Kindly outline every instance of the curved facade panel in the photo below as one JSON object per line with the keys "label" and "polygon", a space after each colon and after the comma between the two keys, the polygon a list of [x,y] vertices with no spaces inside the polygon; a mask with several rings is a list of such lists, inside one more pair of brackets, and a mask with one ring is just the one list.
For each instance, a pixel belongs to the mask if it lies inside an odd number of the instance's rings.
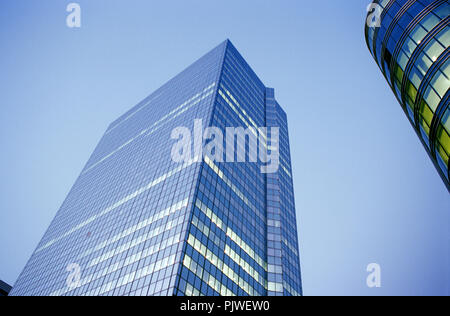
{"label": "curved facade panel", "polygon": [[449,190],[450,122],[449,96],[450,76],[450,25],[450,0],[375,0],[371,6],[372,10],[369,14],[368,21],[366,25],[365,34],[368,48],[404,110]]}

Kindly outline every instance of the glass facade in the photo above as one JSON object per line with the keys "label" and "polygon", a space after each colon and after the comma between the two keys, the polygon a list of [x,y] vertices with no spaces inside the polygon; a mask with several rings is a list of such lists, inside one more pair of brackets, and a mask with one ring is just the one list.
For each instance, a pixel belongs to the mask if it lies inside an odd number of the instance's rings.
{"label": "glass facade", "polygon": [[372,2],[382,7],[380,27],[366,25],[366,40],[370,51],[408,117],[428,153],[449,190],[450,121],[449,94],[450,63],[449,59],[450,31],[449,23],[450,7],[448,0],[377,0]]}
{"label": "glass facade", "polygon": [[[90,295],[127,295],[146,296],[161,295],[254,296],[277,295],[301,295],[302,291],[288,131],[286,115],[274,98],[274,90],[266,88],[228,39],[110,125],[17,281],[11,295],[46,295],[61,296]],[[270,143],[267,133],[265,146],[272,150],[278,146],[280,154],[279,170],[271,175],[260,172],[261,163],[247,162],[233,163],[216,161],[206,156],[202,159],[194,154],[192,159],[181,164],[171,160],[170,134],[177,127],[194,125],[194,120],[201,120],[204,128],[213,126],[224,130],[229,127],[257,128],[270,126],[279,127],[279,141]]]}

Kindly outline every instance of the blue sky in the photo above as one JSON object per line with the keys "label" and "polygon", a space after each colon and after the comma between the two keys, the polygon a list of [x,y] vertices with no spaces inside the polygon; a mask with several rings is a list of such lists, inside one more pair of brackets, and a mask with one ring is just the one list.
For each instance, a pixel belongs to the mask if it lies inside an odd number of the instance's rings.
{"label": "blue sky", "polygon": [[[227,38],[231,40],[267,86],[275,87],[278,100],[289,117],[304,289],[306,295],[449,295],[449,217],[450,203],[449,194],[366,47],[363,32],[367,1],[231,0],[227,1],[79,0],[82,10],[82,28],[67,29],[65,8],[71,1],[45,0],[40,1],[10,0],[0,2],[0,45],[2,49],[0,61],[0,145],[0,278],[12,284],[21,271],[109,123],[118,117],[208,51]],[[366,286],[367,264],[375,262],[382,266],[382,289],[370,289]]]}

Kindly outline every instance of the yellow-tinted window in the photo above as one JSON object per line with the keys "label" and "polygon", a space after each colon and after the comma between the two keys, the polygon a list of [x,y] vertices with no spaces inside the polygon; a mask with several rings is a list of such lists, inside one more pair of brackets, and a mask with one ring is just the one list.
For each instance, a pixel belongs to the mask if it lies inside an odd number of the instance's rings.
{"label": "yellow-tinted window", "polygon": [[437,133],[437,150],[443,161],[448,165],[450,150],[450,137],[445,129],[442,124],[440,124]]}
{"label": "yellow-tinted window", "polygon": [[432,118],[433,120],[434,113],[430,108],[426,102],[422,101],[421,104],[419,111],[420,114],[423,119],[424,119],[428,126],[431,126]]}

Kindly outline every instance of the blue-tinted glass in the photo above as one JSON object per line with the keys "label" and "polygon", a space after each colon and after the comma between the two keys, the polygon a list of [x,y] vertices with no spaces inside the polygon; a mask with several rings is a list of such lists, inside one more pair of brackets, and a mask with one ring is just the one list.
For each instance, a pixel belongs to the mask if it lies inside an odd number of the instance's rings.
{"label": "blue-tinted glass", "polygon": [[[446,186],[450,191],[450,184],[448,180],[448,170],[450,147],[449,127],[443,123],[442,116],[448,108],[449,70],[446,65],[450,40],[449,29],[447,20],[450,13],[449,1],[439,0],[418,0],[414,1],[398,0],[391,0],[386,5],[378,32],[366,32],[367,36],[371,36],[375,44],[374,49],[369,45],[370,50],[374,50],[374,59],[380,67],[402,106],[407,112],[409,119],[435,164]],[[383,52],[383,44],[386,48]]]}
{"label": "blue-tinted glass", "polygon": [[[287,295],[302,295],[289,142],[286,115],[275,100],[273,89],[267,89],[230,42],[226,41],[152,94],[110,125],[16,283],[12,295]],[[208,158],[177,163],[171,159],[170,135],[178,127],[192,128],[196,120],[201,120],[202,128],[213,126],[224,130],[228,127],[279,127],[279,148],[280,158],[278,171],[271,174],[261,173],[261,163],[229,163],[212,161]]]}

